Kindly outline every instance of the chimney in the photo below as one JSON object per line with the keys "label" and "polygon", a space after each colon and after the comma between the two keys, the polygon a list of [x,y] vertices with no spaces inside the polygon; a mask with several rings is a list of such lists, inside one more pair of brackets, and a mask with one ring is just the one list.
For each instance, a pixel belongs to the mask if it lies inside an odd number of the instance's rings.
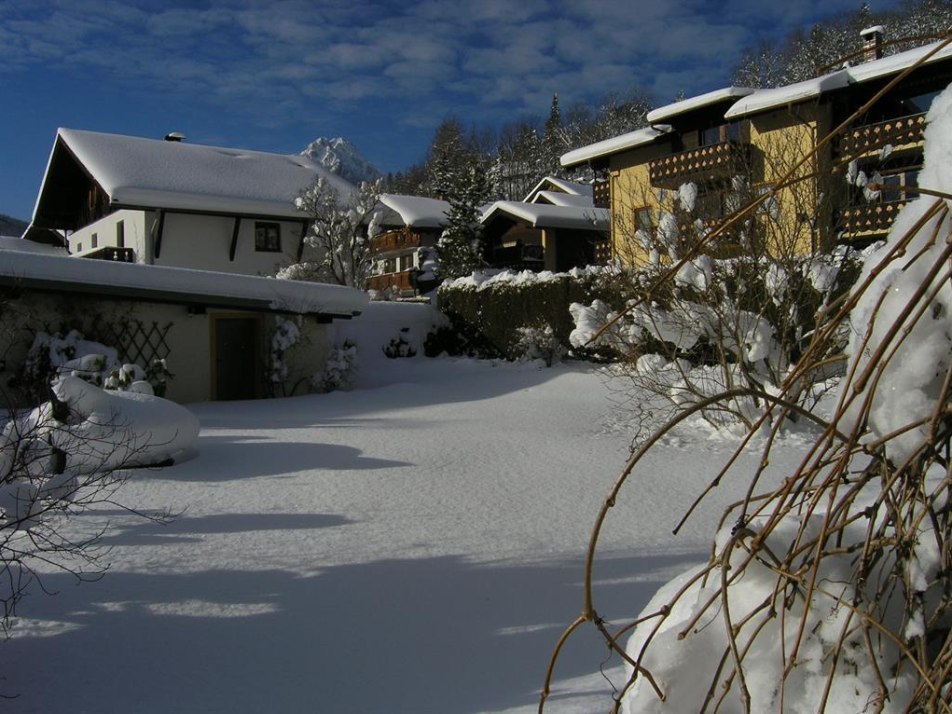
{"label": "chimney", "polygon": [[187,138],[184,134],[180,132],[172,132],[167,134],[164,138],[165,141],[170,142],[182,142]]}
{"label": "chimney", "polygon": [[863,61],[867,62],[879,59],[883,57],[882,41],[884,32],[884,28],[881,24],[861,30],[860,35],[863,40]]}

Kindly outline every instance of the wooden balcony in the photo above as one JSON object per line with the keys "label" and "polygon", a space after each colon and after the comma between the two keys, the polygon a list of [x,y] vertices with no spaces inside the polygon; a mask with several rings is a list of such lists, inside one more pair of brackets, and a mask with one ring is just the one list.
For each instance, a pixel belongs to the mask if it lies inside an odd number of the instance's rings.
{"label": "wooden balcony", "polygon": [[841,154],[853,158],[880,152],[885,146],[890,145],[896,149],[922,145],[925,124],[925,113],[920,113],[867,125],[859,126],[849,130],[840,139],[839,146]]}
{"label": "wooden balcony", "polygon": [[370,290],[385,291],[395,289],[401,292],[413,292],[415,289],[411,276],[413,271],[407,270],[408,271],[397,272],[371,276],[368,281],[367,288]]}
{"label": "wooden balcony", "polygon": [[842,232],[842,237],[847,240],[874,236],[886,233],[892,225],[901,208],[905,205],[905,201],[891,201],[893,202],[872,203],[850,206],[840,211],[839,227]]}
{"label": "wooden balcony", "polygon": [[608,239],[602,239],[594,242],[594,255],[595,263],[601,265],[608,264],[612,259],[612,242]]}
{"label": "wooden balcony", "polygon": [[80,257],[91,259],[105,260],[118,262],[135,263],[135,251],[131,248],[123,248],[111,246],[107,246],[90,252]]}
{"label": "wooden balcony", "polygon": [[373,252],[378,254],[422,247],[422,236],[418,233],[409,230],[405,228],[400,230],[390,231],[373,237],[371,243]]}
{"label": "wooden balcony", "polygon": [[728,180],[736,175],[747,173],[750,155],[750,144],[729,141],[686,150],[649,162],[650,183],[654,186],[665,188],[676,188],[685,182],[703,182],[717,180]]}

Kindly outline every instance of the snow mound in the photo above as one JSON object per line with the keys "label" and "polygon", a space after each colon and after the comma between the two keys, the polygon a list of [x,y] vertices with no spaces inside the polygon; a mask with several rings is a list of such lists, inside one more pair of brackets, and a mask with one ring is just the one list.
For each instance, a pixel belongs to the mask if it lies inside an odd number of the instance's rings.
{"label": "snow mound", "polygon": [[[66,453],[66,472],[86,473],[132,467],[149,466],[180,458],[193,448],[199,432],[199,421],[188,409],[171,401],[140,391],[105,391],[76,377],[66,375],[53,384],[54,395],[69,408],[69,416],[62,423],[54,419],[54,406],[49,402],[31,411],[25,418],[7,425],[7,442],[11,430],[16,429],[18,434],[31,434]],[[35,467],[48,472],[48,463],[37,461]]]}

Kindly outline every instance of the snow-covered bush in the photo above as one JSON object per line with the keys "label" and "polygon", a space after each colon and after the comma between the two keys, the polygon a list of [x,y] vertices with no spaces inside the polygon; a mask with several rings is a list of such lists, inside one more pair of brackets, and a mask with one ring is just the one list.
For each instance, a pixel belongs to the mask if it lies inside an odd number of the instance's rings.
{"label": "snow-covered bush", "polygon": [[400,329],[399,333],[390,340],[382,349],[387,358],[393,359],[414,357],[416,354],[416,350],[410,340],[409,335],[410,329],[406,327]]}
{"label": "snow-covered bush", "polygon": [[[569,336],[573,326],[569,308],[575,302],[587,304],[596,299],[623,303],[630,285],[626,275],[615,266],[591,266],[562,273],[500,270],[475,273],[467,277],[443,282],[438,291],[438,308],[451,318],[453,328],[460,336],[461,346],[481,357],[492,358],[511,355],[513,346],[521,337],[518,329],[543,324],[551,327],[555,340],[569,349]],[[592,356],[590,350],[580,350],[579,358]]]}
{"label": "snow-covered bush", "polygon": [[298,343],[300,336],[300,329],[296,322],[280,316],[276,316],[271,341],[270,360],[270,381],[274,384],[280,384],[288,378],[288,367],[284,360],[285,352]]}
{"label": "snow-covered bush", "polygon": [[116,391],[132,391],[163,396],[166,390],[168,380],[173,377],[164,359],[155,359],[143,368],[139,365],[121,362],[115,348],[86,338],[76,329],[63,334],[37,331],[24,363],[23,378],[36,402],[47,398],[49,383],[61,375],[77,377],[93,385]]}
{"label": "snow-covered bush", "polygon": [[73,375],[56,378],[51,387],[52,400],[26,412],[11,415],[0,426],[0,602],[3,606],[0,628],[4,628],[31,581],[42,579],[37,566],[54,566],[80,577],[94,577],[102,568],[97,542],[102,533],[99,529],[89,533],[66,528],[66,518],[99,503],[115,504],[115,492],[131,467],[160,465],[191,451],[199,431],[199,421],[185,408],[147,393],[105,391]]}
{"label": "snow-covered bush", "polygon": [[517,330],[519,337],[511,349],[510,356],[519,361],[531,361],[542,360],[548,368],[562,361],[567,351],[556,338],[551,326],[546,325],[539,327],[522,327]]}
{"label": "snow-covered bush", "polygon": [[352,384],[357,370],[357,356],[358,352],[357,345],[349,340],[345,340],[342,344],[332,347],[328,356],[323,372],[315,375],[311,378],[312,385],[316,391],[323,393],[349,388]]}
{"label": "snow-covered bush", "polygon": [[[952,182],[952,86],[936,98],[927,116],[924,166],[919,179],[920,197],[908,203],[894,224],[885,245],[869,253],[855,287],[825,328],[816,331],[791,374],[779,385],[770,407],[780,417],[796,412],[801,380],[826,362],[835,325],[850,319],[846,369],[828,419],[800,410],[820,427],[799,466],[772,488],[761,483],[776,433],[762,440],[763,448],[745,495],[726,511],[714,539],[711,560],[665,584],[636,620],[625,645],[595,613],[590,556],[585,583],[586,610],[572,628],[591,620],[615,650],[624,653],[628,677],[617,698],[625,714],[668,712],[949,712],[952,695],[952,477],[949,458],[952,448]],[[656,441],[675,428],[688,412],[681,412],[634,453],[600,512],[590,554],[619,493]],[[725,470],[710,474],[710,491],[720,483]],[[767,420],[766,414],[753,424],[750,435]]]}
{"label": "snow-covered bush", "polygon": [[[575,326],[569,337],[573,348],[602,349],[626,362],[635,389],[661,396],[656,412],[645,416],[659,424],[678,411],[725,391],[739,392],[729,401],[713,404],[698,415],[719,426],[735,422],[749,428],[769,402],[764,400],[779,388],[811,338],[832,299],[844,291],[855,274],[852,255],[844,249],[829,255],[775,259],[769,256],[717,259],[704,255],[681,261],[676,270],[658,266],[645,267],[632,277],[634,298],[623,306],[611,306],[600,300],[569,307]],[[658,370],[659,360],[640,361],[648,353],[675,367],[680,378],[671,382],[672,369]],[[814,397],[811,389],[805,389],[796,399],[805,403]],[[830,347],[835,352],[845,345]],[[669,281],[660,282],[667,273]]]}

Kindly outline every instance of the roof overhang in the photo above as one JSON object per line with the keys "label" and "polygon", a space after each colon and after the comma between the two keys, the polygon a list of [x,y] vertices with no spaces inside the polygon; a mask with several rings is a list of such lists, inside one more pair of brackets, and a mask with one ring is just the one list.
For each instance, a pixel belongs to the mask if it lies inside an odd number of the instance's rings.
{"label": "roof overhang", "polygon": [[562,166],[568,168],[576,166],[642,146],[650,144],[670,131],[670,126],[654,126],[643,128],[615,137],[573,150],[561,156],[560,161]]}
{"label": "roof overhang", "polygon": [[368,302],[367,294],[348,287],[188,269],[125,263],[4,250],[0,262],[0,285],[15,288],[182,305],[245,310],[270,313],[311,315],[321,319],[349,318],[359,314]]}

